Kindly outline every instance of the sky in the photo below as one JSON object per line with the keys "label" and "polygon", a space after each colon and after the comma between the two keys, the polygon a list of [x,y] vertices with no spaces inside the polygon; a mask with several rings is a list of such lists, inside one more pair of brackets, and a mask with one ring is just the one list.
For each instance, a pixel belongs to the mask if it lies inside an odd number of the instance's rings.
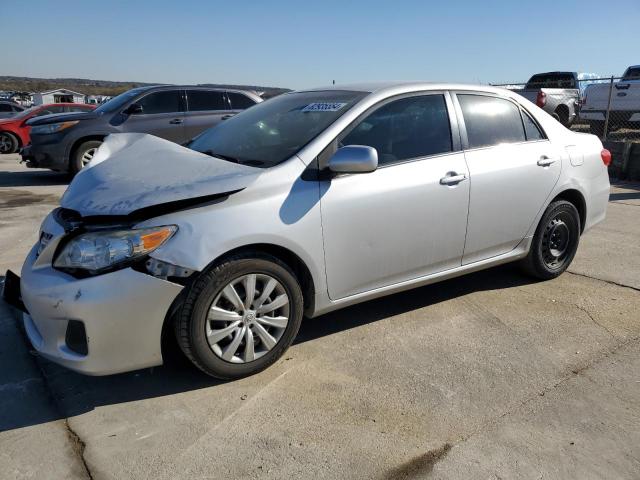
{"label": "sky", "polygon": [[590,72],[606,75],[621,74],[628,65],[640,63],[637,34],[640,23],[640,0],[580,0],[503,1],[499,0],[386,0],[246,1],[162,0],[146,1],[0,0],[0,40],[3,50],[0,75],[89,78],[107,80],[191,84],[202,83],[226,83],[284,87],[296,89],[323,85],[392,80],[412,80],[478,83],[513,83],[526,81],[533,73],[554,70]]}

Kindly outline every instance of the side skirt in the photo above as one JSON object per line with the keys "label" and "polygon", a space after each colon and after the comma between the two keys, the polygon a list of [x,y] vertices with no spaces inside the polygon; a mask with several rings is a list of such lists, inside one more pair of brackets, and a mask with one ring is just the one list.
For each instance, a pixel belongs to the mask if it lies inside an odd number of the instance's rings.
{"label": "side skirt", "polygon": [[311,318],[358,303],[388,295],[435,283],[499,265],[516,261],[525,257],[528,253],[532,239],[532,237],[525,237],[515,249],[507,253],[437,273],[401,282],[347,297],[334,301],[329,300],[327,292],[315,294],[315,311],[307,316]]}

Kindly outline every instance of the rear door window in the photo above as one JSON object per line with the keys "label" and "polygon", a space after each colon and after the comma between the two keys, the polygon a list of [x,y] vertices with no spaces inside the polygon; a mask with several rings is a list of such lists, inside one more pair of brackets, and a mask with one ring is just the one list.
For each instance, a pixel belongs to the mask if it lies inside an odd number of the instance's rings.
{"label": "rear door window", "polygon": [[201,111],[224,110],[228,110],[228,106],[225,100],[223,92],[219,91],[193,90],[188,90],[187,93],[188,111]]}
{"label": "rear door window", "polygon": [[182,111],[180,99],[179,91],[175,90],[170,90],[168,91],[162,91],[151,93],[143,97],[136,102],[137,103],[142,106],[143,110],[142,114],[150,114],[173,113]]}
{"label": "rear door window", "polygon": [[445,153],[452,151],[452,144],[449,118],[444,97],[440,94],[407,97],[393,101],[382,106],[359,122],[340,142],[340,146],[353,145],[361,145],[370,146],[376,149],[378,153],[378,160],[380,165],[390,164],[416,158]]}
{"label": "rear door window", "polygon": [[245,95],[240,93],[234,92],[226,92],[231,104],[231,108],[234,110],[242,110],[253,106],[256,102]]}
{"label": "rear door window", "polygon": [[462,111],[468,139],[468,148],[481,148],[506,143],[515,143],[524,142],[526,138],[519,107],[511,101],[498,97],[469,94],[458,94],[457,97]]}

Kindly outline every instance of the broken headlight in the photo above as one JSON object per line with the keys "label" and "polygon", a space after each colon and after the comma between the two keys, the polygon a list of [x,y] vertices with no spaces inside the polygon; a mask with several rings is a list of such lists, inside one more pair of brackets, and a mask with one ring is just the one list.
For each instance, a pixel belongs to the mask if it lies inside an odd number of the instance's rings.
{"label": "broken headlight", "polygon": [[105,231],[85,233],[71,239],[57,256],[54,262],[54,267],[64,269],[81,269],[94,273],[117,266],[124,265],[145,256],[166,242],[178,230],[176,225],[115,231]]}

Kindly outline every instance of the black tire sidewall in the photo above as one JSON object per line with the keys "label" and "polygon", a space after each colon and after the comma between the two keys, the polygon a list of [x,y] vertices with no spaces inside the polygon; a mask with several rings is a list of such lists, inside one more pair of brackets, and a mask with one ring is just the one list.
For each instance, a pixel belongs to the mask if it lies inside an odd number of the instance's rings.
{"label": "black tire sidewall", "polygon": [[[578,249],[581,229],[579,213],[573,204],[566,201],[562,200],[554,202],[548,207],[540,221],[536,230],[530,252],[532,266],[535,270],[536,276],[546,279],[555,278],[564,272],[571,263]],[[562,212],[568,213],[571,222],[567,225],[570,229],[570,249],[569,253],[559,268],[550,268],[546,263],[542,252],[543,246],[543,240],[546,227],[552,219]]]}
{"label": "black tire sidewall", "polygon": [[6,152],[0,152],[0,153],[5,154],[9,154],[14,153],[17,151],[19,144],[17,137],[13,134],[9,132],[0,132],[0,136],[5,136],[10,139],[10,140],[12,144],[11,150]]}
{"label": "black tire sidewall", "polygon": [[[198,366],[207,373],[218,378],[227,379],[241,378],[263,370],[278,360],[295,339],[303,316],[303,303],[301,290],[296,277],[286,265],[274,258],[255,257],[251,258],[239,258],[224,263],[221,267],[214,269],[215,275],[204,275],[197,281],[192,290],[196,296],[189,310],[181,313],[188,316],[188,339],[191,352]],[[289,322],[286,330],[276,346],[262,357],[246,364],[234,364],[221,359],[212,351],[205,334],[205,324],[211,304],[220,291],[232,280],[250,273],[262,273],[272,276],[282,284],[289,298]]]}
{"label": "black tire sidewall", "polygon": [[77,147],[71,160],[70,171],[71,173],[76,174],[83,168],[82,163],[82,157],[84,153],[88,150],[92,148],[98,148],[103,142],[99,140],[90,140],[83,143]]}

